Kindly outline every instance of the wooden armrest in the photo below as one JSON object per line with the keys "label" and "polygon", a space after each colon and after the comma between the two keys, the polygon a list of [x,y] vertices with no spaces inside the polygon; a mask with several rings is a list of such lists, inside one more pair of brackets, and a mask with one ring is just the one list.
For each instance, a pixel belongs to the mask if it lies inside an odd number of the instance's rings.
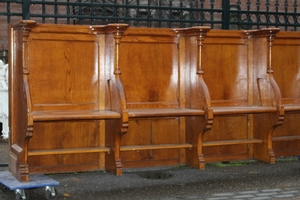
{"label": "wooden armrest", "polygon": [[34,122],[35,121],[50,121],[69,120],[86,120],[84,119],[90,120],[97,119],[95,120],[106,119],[117,119],[121,117],[120,113],[110,111],[102,110],[83,110],[81,111],[43,111],[33,112],[32,114]]}
{"label": "wooden armrest", "polygon": [[166,108],[158,109],[160,108],[157,108],[153,109],[129,109],[128,112],[129,117],[134,118],[138,118],[157,117],[170,117],[189,116],[200,116],[205,114],[205,111],[203,110],[190,109],[182,108],[184,109],[176,108]]}
{"label": "wooden armrest", "polygon": [[274,107],[254,106],[230,106],[226,107],[213,107],[213,111],[214,115],[220,115],[237,114],[247,114],[264,113],[275,112],[278,110]]}

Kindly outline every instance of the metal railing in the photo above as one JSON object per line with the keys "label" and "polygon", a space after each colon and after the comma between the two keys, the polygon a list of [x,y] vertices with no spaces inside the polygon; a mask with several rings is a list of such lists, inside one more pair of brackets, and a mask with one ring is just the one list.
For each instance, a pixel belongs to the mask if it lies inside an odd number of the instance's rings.
{"label": "metal railing", "polygon": [[223,0],[221,1],[213,0],[117,0],[21,0],[6,0],[0,2],[0,15],[7,16],[7,22],[10,23],[12,18],[17,16],[23,19],[33,19],[41,23],[89,24],[127,23],[131,26],[162,27],[185,27],[199,25],[208,25],[215,29],[251,29],[265,27],[279,27],[284,30],[299,30],[300,20],[298,4],[298,0],[236,0]]}
{"label": "metal railing", "polygon": [[[278,27],[282,30],[286,30],[298,31],[300,28],[299,0],[0,0],[0,23],[9,23],[17,21],[21,19],[32,19],[39,23],[70,24],[85,24],[96,25],[112,23],[127,23],[131,26],[142,27],[187,27],[199,25],[207,25],[214,29],[255,29],[267,27]],[[3,43],[0,52],[0,59],[7,61],[7,50],[3,48]]]}

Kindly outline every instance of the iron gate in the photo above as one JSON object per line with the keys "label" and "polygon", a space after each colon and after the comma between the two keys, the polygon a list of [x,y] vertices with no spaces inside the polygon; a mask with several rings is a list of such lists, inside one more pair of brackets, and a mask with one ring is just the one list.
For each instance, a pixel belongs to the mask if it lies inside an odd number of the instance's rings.
{"label": "iron gate", "polygon": [[0,16],[6,16],[8,24],[15,19],[32,19],[42,23],[86,24],[128,23],[130,26],[147,27],[188,27],[198,25],[208,25],[214,29],[250,29],[266,27],[278,27],[284,30],[298,30],[300,19],[298,11],[298,0],[220,0],[121,0],[22,0],[0,0]]}

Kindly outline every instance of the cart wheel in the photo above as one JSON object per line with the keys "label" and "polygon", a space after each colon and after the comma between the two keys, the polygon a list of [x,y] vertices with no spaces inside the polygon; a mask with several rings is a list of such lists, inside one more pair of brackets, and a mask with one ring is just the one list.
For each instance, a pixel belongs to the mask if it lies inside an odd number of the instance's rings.
{"label": "cart wheel", "polygon": [[28,191],[26,191],[23,189],[18,189],[16,190],[15,191],[16,196],[15,199],[18,200],[28,200],[29,199],[29,195]]}
{"label": "cart wheel", "polygon": [[46,197],[48,200],[52,200],[56,198],[57,196],[57,192],[56,188],[55,188],[52,186],[47,186],[45,187],[46,193]]}

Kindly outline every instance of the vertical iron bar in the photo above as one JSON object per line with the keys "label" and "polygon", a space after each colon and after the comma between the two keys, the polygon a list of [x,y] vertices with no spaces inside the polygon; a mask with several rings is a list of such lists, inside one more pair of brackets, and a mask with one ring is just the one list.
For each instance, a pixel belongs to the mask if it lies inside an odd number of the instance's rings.
{"label": "vertical iron bar", "polygon": [[[70,5],[68,5],[70,4],[66,5],[67,15],[70,16]],[[68,17],[67,20],[67,24],[70,24],[70,17]],[[67,0],[68,3],[71,1]]]}
{"label": "vertical iron bar", "polygon": [[[42,19],[42,23],[45,23],[45,17],[44,17],[46,13],[46,8],[45,10],[46,5],[45,4],[41,4],[42,8],[42,15],[43,15]],[[43,3],[45,0],[42,0]]]}
{"label": "vertical iron bar", "polygon": [[297,4],[297,0],[294,0],[294,6],[293,4],[294,8],[294,22],[293,20],[294,24],[294,31],[298,30],[297,29],[297,26],[296,21],[297,23],[297,17],[296,13],[298,13],[297,10],[298,5]]}
{"label": "vertical iron bar", "polygon": [[257,0],[256,5],[257,14],[256,15],[256,21],[258,24],[257,25],[257,29],[259,29],[259,23],[261,23],[260,16],[259,11],[260,13],[260,7],[261,3],[260,5],[260,0]]}
{"label": "vertical iron bar", "polygon": [[10,2],[8,2],[6,3],[7,7],[7,22],[9,25],[10,21]]}
{"label": "vertical iron bar", "polygon": [[[117,0],[114,0],[114,12],[113,16],[115,17],[118,16],[118,7],[116,6],[117,4]],[[114,23],[117,23],[118,22],[116,18],[114,21]]]}
{"label": "vertical iron bar", "polygon": [[[184,19],[183,12],[184,14],[183,7],[183,2],[182,1],[184,0],[180,0],[180,19],[183,20]],[[180,28],[183,28],[184,26],[184,24],[181,20],[180,22]]]}
{"label": "vertical iron bar", "polygon": [[148,5],[147,12],[148,23],[147,26],[150,27],[151,27],[151,13],[150,4],[150,0],[148,0],[148,4],[146,5]]}
{"label": "vertical iron bar", "polygon": [[[105,7],[101,7],[102,11],[101,9],[101,14],[102,16],[106,16],[106,8]],[[101,24],[105,24],[105,19],[99,19],[100,22],[101,20]],[[105,4],[106,3],[105,0],[103,0],[102,3]]]}
{"label": "vertical iron bar", "polygon": [[[55,17],[54,18],[54,22],[56,25],[58,21],[57,20],[58,16],[57,18],[58,14],[58,6],[56,3],[54,6],[54,11]],[[54,1],[57,2],[57,0]]]}
{"label": "vertical iron bar", "polygon": [[223,26],[222,24],[222,29],[229,29],[230,27],[230,0],[223,0],[222,3],[222,20]]}
{"label": "vertical iron bar", "polygon": [[[168,5],[169,9],[169,17],[167,18],[172,19],[173,10],[172,9],[172,0],[169,0],[169,7]],[[169,28],[172,28],[173,22],[170,21],[169,24]]]}
{"label": "vertical iron bar", "polygon": [[[239,22],[238,27],[239,31],[241,28],[241,24],[240,24],[242,21],[241,16],[242,16],[241,12],[238,12],[237,14],[238,24]],[[237,4],[238,11],[240,11],[242,7],[241,5],[241,3],[242,5],[241,0],[238,0],[236,4]],[[249,20],[247,21],[248,25],[247,23],[247,29],[250,29],[248,28],[249,26]]]}
{"label": "vertical iron bar", "polygon": [[275,20],[276,27],[278,27],[279,19],[278,11],[279,5],[278,0],[276,0],[275,5],[275,9],[277,14],[275,15],[275,19],[276,21]]}
{"label": "vertical iron bar", "polygon": [[[214,22],[213,24],[214,18],[214,12],[212,11],[210,11],[210,17],[211,23],[211,27],[214,28]],[[213,11],[214,7],[214,2],[216,1],[212,0],[210,1],[211,3],[211,8]]]}
{"label": "vertical iron bar", "polygon": [[[82,5],[79,4],[81,4],[81,0],[78,0],[78,14],[76,14],[82,16]],[[82,24],[82,18],[79,18],[78,22],[79,20],[79,24]]]}
{"label": "vertical iron bar", "polygon": [[30,18],[30,3],[29,1],[31,0],[23,0],[22,3],[22,19],[25,20],[29,20]]}
{"label": "vertical iron bar", "polygon": [[[158,18],[161,19],[162,19],[162,11],[163,10],[159,9]],[[161,1],[163,0],[158,0],[158,5],[161,9]],[[159,22],[158,26],[161,27],[162,26],[161,21],[160,19],[159,21],[158,24]]]}
{"label": "vertical iron bar", "polygon": [[266,27],[269,27],[270,19],[269,11],[271,10],[269,10],[270,6],[270,0],[267,0],[266,3],[266,23],[267,23]]}
{"label": "vertical iron bar", "polygon": [[[195,18],[194,13],[195,12],[191,10],[189,11],[190,19],[190,20],[194,20]],[[194,8],[194,5],[193,0],[191,0],[190,3],[190,8]],[[190,22],[190,26],[193,26],[195,24],[191,23]]]}
{"label": "vertical iron bar", "polygon": [[287,31],[288,23],[289,25],[288,16],[289,18],[288,13],[288,9],[289,5],[288,4],[288,0],[285,0],[284,6],[285,8],[285,17],[284,15],[285,23],[285,31]]}
{"label": "vertical iron bar", "polygon": [[[89,2],[91,3],[90,7],[89,11],[90,9],[90,16],[94,16],[95,9],[93,5],[92,5],[94,1],[92,0]],[[94,25],[94,20],[95,22],[94,18],[90,18],[90,24],[93,25]]]}
{"label": "vertical iron bar", "polygon": [[200,7],[201,9],[197,17],[200,18],[201,24],[200,24],[202,27],[204,19],[204,14],[205,14],[203,10],[204,8],[204,4],[205,0],[200,0]]}
{"label": "vertical iron bar", "polygon": [[[140,18],[140,10],[139,5],[140,7],[140,2],[141,1],[137,0],[137,7],[138,5],[136,13],[137,16],[135,17]],[[140,23],[139,19],[137,22],[137,26],[139,27]]]}
{"label": "vertical iron bar", "polygon": [[248,26],[247,26],[249,30],[249,23],[253,21],[251,21],[251,16],[250,12],[251,8],[251,1],[249,0],[247,0],[247,20]]}

